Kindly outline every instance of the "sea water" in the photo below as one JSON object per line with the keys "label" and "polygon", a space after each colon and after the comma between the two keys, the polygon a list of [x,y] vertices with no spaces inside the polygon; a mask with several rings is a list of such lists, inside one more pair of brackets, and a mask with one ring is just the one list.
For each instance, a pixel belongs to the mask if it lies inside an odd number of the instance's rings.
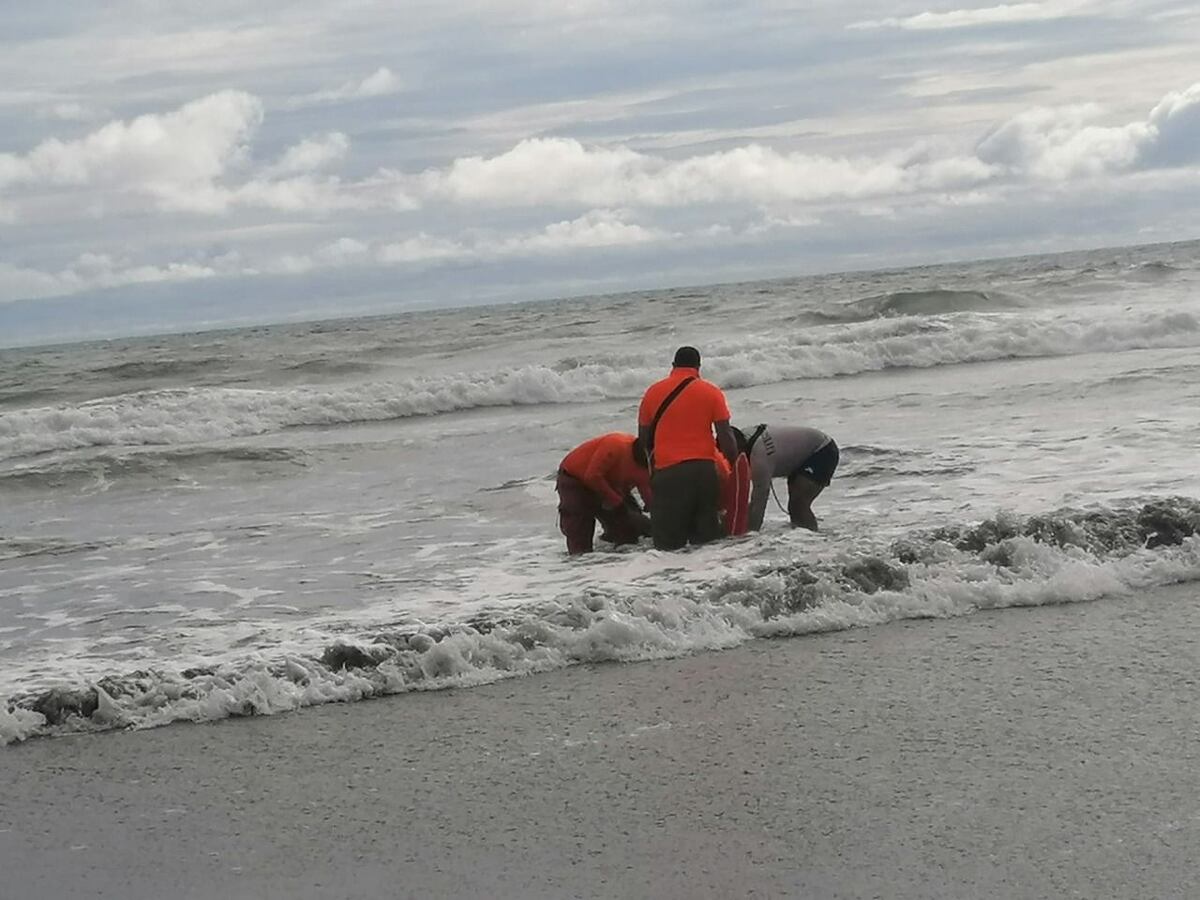
{"label": "sea water", "polygon": [[[1068,603],[1200,577],[1200,356],[1200,242],[892,270],[0,351],[0,744],[42,734],[260,714],[419,689],[469,685],[586,662],[647,659],[715,649],[753,640],[1025,604]],[[815,506],[821,532],[795,531],[772,499],[762,533],[673,554],[638,545],[568,559],[557,525],[553,473],[567,451],[600,432],[635,431],[637,402],[683,343],[702,350],[704,375],[725,389],[736,425],[806,424],[828,431],[843,448],[839,472]]]}

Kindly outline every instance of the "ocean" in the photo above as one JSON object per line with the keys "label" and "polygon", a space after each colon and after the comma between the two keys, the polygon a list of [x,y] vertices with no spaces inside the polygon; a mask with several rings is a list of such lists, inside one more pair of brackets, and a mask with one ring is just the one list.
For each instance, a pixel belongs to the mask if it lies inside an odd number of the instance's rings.
{"label": "ocean", "polygon": [[[1200,241],[1010,259],[56,346],[0,350],[0,744],[46,735],[279,713],[310,705],[477,684],[579,664],[681,656],[761,640],[1017,606],[1073,603],[1200,579],[1200,292]],[[657,553],[645,543],[568,559],[556,523],[554,469],[577,443],[609,430],[636,431],[636,403],[683,343],[702,350],[704,375],[724,387],[736,425],[803,424],[825,429],[843,448],[840,470],[814,506],[822,531],[793,530],[773,500],[762,532],[680,553]]]}

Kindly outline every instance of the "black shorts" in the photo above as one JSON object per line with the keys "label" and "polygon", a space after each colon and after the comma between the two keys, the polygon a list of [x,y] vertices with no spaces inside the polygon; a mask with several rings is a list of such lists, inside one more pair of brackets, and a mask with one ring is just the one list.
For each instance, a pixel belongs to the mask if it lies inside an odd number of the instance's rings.
{"label": "black shorts", "polygon": [[802,476],[824,487],[828,487],[837,468],[840,457],[840,451],[835,441],[831,438],[827,443],[814,453],[797,469],[789,477],[789,482],[794,478]]}

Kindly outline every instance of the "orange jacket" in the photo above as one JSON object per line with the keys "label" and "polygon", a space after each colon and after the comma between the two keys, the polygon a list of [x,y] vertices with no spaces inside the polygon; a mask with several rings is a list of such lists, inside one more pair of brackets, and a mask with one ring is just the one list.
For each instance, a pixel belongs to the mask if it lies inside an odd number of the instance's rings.
{"label": "orange jacket", "polygon": [[649,471],[635,462],[633,455],[633,445],[636,439],[633,435],[617,432],[607,434],[588,440],[571,451],[563,460],[560,466],[562,471],[580,481],[603,498],[604,506],[615,507],[620,505],[630,490],[636,487],[645,503],[650,503]]}
{"label": "orange jacket", "polygon": [[720,453],[714,438],[713,423],[730,419],[730,413],[724,394],[715,384],[699,378],[699,369],[675,367],[668,377],[650,386],[644,394],[639,408],[638,425],[649,427],[662,403],[681,380],[690,377],[696,378],[672,402],[659,421],[654,438],[653,462],[656,469],[662,469],[685,461],[699,459],[715,459]]}

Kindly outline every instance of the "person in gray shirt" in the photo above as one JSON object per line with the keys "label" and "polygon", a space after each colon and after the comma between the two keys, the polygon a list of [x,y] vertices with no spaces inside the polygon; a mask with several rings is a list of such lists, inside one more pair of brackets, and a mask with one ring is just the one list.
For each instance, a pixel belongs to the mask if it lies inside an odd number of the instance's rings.
{"label": "person in gray shirt", "polygon": [[800,426],[759,425],[747,434],[737,428],[733,428],[740,450],[748,455],[751,472],[752,490],[749,505],[748,526],[750,530],[761,530],[773,478],[786,478],[788,485],[788,514],[793,526],[818,531],[818,522],[811,508],[812,502],[830,482],[839,462],[839,449],[833,438],[818,429]]}

